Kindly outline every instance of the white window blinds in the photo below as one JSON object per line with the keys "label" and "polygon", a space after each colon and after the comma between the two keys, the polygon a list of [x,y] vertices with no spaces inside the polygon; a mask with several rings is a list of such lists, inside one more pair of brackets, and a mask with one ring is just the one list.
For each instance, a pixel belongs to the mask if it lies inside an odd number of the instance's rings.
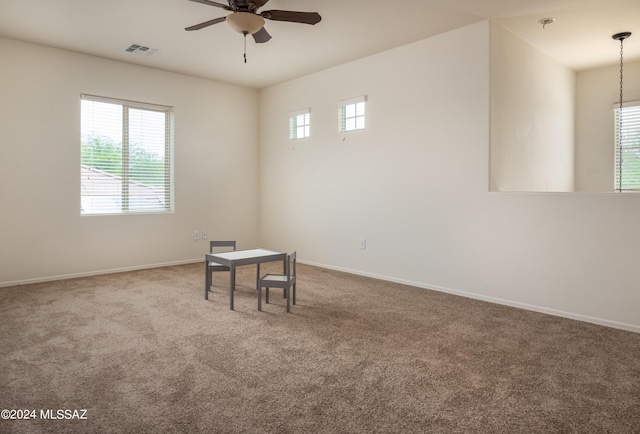
{"label": "white window blinds", "polygon": [[113,214],[173,211],[173,146],[173,109],[169,107],[86,95],[81,95],[81,215]]}
{"label": "white window blinds", "polygon": [[640,101],[634,101],[636,102],[626,103],[622,110],[622,116],[620,116],[620,107],[614,108],[615,120],[615,184],[614,189],[617,191],[640,191]]}

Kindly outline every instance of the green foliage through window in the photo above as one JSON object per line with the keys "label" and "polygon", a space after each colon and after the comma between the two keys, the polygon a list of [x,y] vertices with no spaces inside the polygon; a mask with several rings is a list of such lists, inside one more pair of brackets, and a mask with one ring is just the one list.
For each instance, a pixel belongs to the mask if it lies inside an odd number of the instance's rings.
{"label": "green foliage through window", "polygon": [[81,145],[81,164],[87,166],[92,167],[107,173],[117,176],[122,176],[122,147],[121,143],[115,143],[111,138],[103,136],[89,136],[83,138]]}

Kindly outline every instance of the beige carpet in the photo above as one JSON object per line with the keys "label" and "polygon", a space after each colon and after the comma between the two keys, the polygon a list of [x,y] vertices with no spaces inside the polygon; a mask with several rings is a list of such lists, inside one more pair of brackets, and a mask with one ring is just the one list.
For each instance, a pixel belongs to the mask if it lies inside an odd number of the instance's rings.
{"label": "beige carpet", "polygon": [[[196,264],[0,289],[0,409],[36,409],[36,420],[0,420],[1,433],[400,433],[423,432],[460,433],[640,433],[640,335],[589,324],[299,264],[298,304],[286,315],[280,291],[275,291],[270,304],[258,313],[254,266],[239,268],[234,312],[228,309],[228,273],[216,274],[209,302],[203,299],[203,265]],[[86,410],[86,420],[43,420],[41,412],[57,415],[57,409]]]}

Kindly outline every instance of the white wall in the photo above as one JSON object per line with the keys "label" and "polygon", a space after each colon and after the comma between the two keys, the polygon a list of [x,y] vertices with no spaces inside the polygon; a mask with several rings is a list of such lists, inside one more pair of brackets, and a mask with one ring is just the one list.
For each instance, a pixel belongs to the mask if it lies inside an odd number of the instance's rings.
{"label": "white wall", "polygon": [[[613,111],[613,106],[619,104],[619,91],[620,69],[619,65],[615,65],[584,71],[577,73],[576,97],[576,191],[587,191],[612,192],[614,187],[614,149],[615,127]],[[640,61],[631,62],[626,61],[623,68],[624,76],[624,101],[640,101]],[[615,53],[616,41],[612,41],[612,49]]]}
{"label": "white wall", "polygon": [[[257,240],[257,91],[244,88],[6,39],[0,39],[0,180],[0,286],[91,273],[197,260],[201,259],[208,246],[206,241],[193,241],[193,230],[207,230],[210,238],[234,238],[244,247],[254,246]],[[175,213],[163,215],[80,216],[80,97],[83,93],[168,105],[175,107]]]}
{"label": "white wall", "polygon": [[491,191],[574,191],[574,185],[575,73],[544,54],[499,24],[491,23]]}
{"label": "white wall", "polygon": [[[260,91],[260,211],[259,230],[261,245],[298,251],[301,261],[329,267],[623,328],[640,332],[640,293],[637,289],[637,269],[640,234],[637,218],[640,213],[640,199],[633,195],[602,195],[550,193],[489,193],[490,22],[483,22]],[[337,134],[337,100],[368,94],[366,131]],[[311,138],[291,142],[288,138],[288,112],[311,106]],[[359,239],[367,239],[367,250],[359,250]]]}

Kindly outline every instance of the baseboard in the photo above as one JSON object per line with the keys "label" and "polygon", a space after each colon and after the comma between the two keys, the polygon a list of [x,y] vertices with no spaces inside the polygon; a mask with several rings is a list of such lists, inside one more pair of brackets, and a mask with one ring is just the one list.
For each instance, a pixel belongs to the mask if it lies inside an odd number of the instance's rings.
{"label": "baseboard", "polygon": [[137,266],[117,268],[86,272],[53,276],[15,281],[4,282],[0,282],[0,288],[5,287],[30,284],[47,282],[100,275],[117,273],[140,270],[157,268],[203,262],[202,258],[189,260],[162,263],[141,265]]}
{"label": "baseboard", "polygon": [[637,333],[640,333],[640,326],[631,324],[624,323],[563,311],[555,309],[528,304],[459,290],[402,279],[340,267],[297,259],[299,263],[305,264],[322,268],[329,269],[381,280],[442,292],[464,297],[537,312],[570,319],[590,323]]}

